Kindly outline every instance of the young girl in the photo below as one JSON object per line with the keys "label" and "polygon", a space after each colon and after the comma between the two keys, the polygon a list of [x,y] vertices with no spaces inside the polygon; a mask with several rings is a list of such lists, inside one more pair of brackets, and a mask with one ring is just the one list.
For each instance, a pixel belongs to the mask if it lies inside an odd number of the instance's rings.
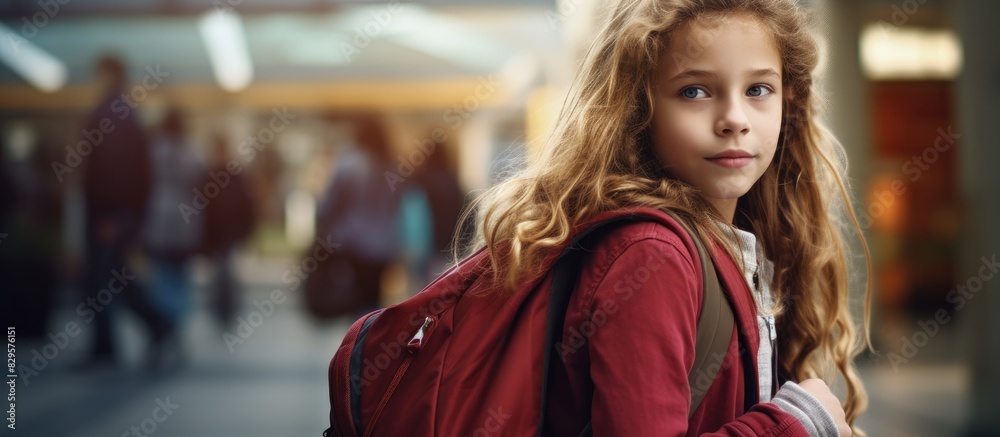
{"label": "young girl", "polygon": [[[860,235],[843,180],[842,150],[819,124],[812,74],[819,54],[795,0],[624,0],[617,4],[591,50],[543,155],[522,174],[484,193],[479,236],[490,251],[490,265],[509,293],[535,274],[551,251],[567,241],[573,228],[602,213],[638,207],[674,210],[695,228],[695,237],[714,244],[716,268],[730,296],[738,330],[700,406],[689,415],[695,338],[703,291],[699,257],[687,233],[651,223],[624,224],[600,238],[584,263],[565,321],[563,344],[571,344],[581,325],[590,324],[585,346],[564,351],[562,363],[552,376],[545,433],[578,436],[587,426],[594,435],[863,435],[852,426],[866,405],[866,395],[851,363],[862,343],[849,314],[846,246],[837,219],[846,217]],[[825,383],[840,376],[847,387],[842,405]]]}

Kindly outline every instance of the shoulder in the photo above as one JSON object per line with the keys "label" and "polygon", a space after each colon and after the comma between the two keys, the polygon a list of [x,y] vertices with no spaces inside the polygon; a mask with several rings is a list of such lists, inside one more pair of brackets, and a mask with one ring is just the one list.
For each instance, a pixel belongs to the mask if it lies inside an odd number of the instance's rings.
{"label": "shoulder", "polygon": [[672,225],[654,221],[643,221],[612,225],[610,229],[600,232],[588,241],[587,248],[590,253],[583,265],[580,280],[580,291],[584,302],[591,302],[597,293],[621,293],[625,288],[635,291],[659,288],[690,295],[698,302],[702,282],[700,260],[692,239],[681,226],[676,223]]}
{"label": "shoulder", "polygon": [[661,253],[665,256],[675,256],[685,264],[692,268],[699,267],[697,262],[698,254],[690,235],[678,224],[674,223],[670,225],[653,221],[640,221],[610,226],[608,230],[601,232],[589,241],[589,247],[593,253],[591,261],[603,261],[612,263],[621,262],[645,262],[645,260],[636,260],[634,255],[651,251],[655,253]]}
{"label": "shoulder", "polygon": [[588,252],[582,266],[577,287],[566,319],[567,327],[594,326],[602,328],[589,338],[593,347],[615,356],[633,356],[652,348],[671,351],[677,356],[693,357],[696,327],[703,300],[703,281],[697,252],[685,230],[675,223],[653,220],[615,225],[585,243],[584,247]]}

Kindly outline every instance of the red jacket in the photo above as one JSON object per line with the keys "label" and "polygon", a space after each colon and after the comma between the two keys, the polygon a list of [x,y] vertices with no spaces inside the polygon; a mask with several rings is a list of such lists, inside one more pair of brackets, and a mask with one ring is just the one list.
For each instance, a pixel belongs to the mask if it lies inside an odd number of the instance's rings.
{"label": "red jacket", "polygon": [[[725,287],[732,292],[736,321],[731,344],[716,378],[703,382],[709,388],[697,412],[688,420],[690,392],[688,376],[695,354],[696,326],[703,296],[699,260],[691,239],[666,214],[662,223],[631,223],[601,230],[607,235],[595,235],[593,251],[585,257],[577,287],[568,308],[558,355],[566,359],[566,369],[554,358],[550,367],[545,435],[577,436],[591,418],[595,436],[681,436],[685,435],[806,436],[806,431],[795,418],[770,404],[757,405],[757,324],[750,293],[737,267],[716,248],[715,261]],[[499,299],[489,278],[490,261],[482,250],[413,297],[354,323],[330,365],[331,423],[340,435],[359,435],[368,426],[375,436],[418,435],[463,436],[537,436],[542,411],[543,359],[551,277],[541,274],[524,279],[515,294]],[[562,248],[556,248],[538,267],[540,272],[549,269]],[[593,223],[635,211],[614,211],[595,217]],[[741,358],[751,360],[745,371]]]}
{"label": "red jacket", "polygon": [[[694,362],[696,329],[703,293],[700,260],[692,240],[682,228],[671,220],[673,227],[651,222],[623,224],[597,240],[592,254],[586,260],[567,312],[561,348],[566,367],[554,366],[548,414],[552,422],[549,432],[555,435],[578,435],[590,418],[595,436],[808,436],[796,418],[770,403],[758,404],[756,360],[759,339],[754,301],[738,267],[718,245],[711,254],[724,288],[729,291],[736,321],[729,351],[700,406],[688,421],[690,394],[688,374]],[[744,367],[739,352],[741,348],[749,355],[741,357],[752,364]],[[598,216],[595,221],[623,213],[619,211]],[[549,289],[551,274],[540,286]]]}

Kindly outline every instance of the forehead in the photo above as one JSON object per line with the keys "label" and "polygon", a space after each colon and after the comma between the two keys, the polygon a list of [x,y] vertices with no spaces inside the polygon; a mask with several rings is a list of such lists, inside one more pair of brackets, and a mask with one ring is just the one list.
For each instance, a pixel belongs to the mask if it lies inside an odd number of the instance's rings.
{"label": "forehead", "polygon": [[686,33],[695,30],[703,30],[716,31],[735,27],[744,32],[758,32],[771,38],[773,43],[773,35],[771,30],[764,18],[754,13],[753,12],[707,12],[686,20],[674,26],[669,36],[670,42],[676,39],[675,35],[682,32]]}
{"label": "forehead", "polygon": [[666,44],[660,54],[657,71],[661,74],[675,74],[684,70],[694,68],[708,70],[751,67],[756,68],[772,68],[780,72],[781,60],[778,43],[771,30],[758,16],[747,13],[727,13],[701,16],[681,24],[668,35]]}

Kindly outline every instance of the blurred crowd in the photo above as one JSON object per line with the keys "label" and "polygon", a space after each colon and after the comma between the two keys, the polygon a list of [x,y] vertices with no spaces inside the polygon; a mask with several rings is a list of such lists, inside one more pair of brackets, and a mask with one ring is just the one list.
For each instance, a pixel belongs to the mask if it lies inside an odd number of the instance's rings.
{"label": "blurred crowd", "polygon": [[[171,370],[184,364],[184,346],[179,333],[195,301],[205,301],[221,332],[232,327],[243,303],[238,260],[260,221],[260,196],[255,193],[254,169],[244,169],[231,155],[233,149],[223,132],[215,133],[207,147],[198,147],[188,129],[183,109],[169,106],[150,128],[144,125],[137,108],[125,109],[120,98],[128,83],[126,64],[111,54],[98,60],[95,70],[102,97],[81,122],[79,142],[67,148],[65,158],[57,148],[41,144],[13,160],[6,144],[0,150],[0,275],[11,280],[4,288],[4,316],[24,338],[44,339],[51,315],[67,295],[90,340],[86,359],[74,366],[81,369],[120,367],[122,354],[116,333],[122,323],[113,313],[127,310],[140,321],[145,331],[144,366],[151,371]],[[387,270],[399,266],[405,273],[407,291],[412,294],[446,268],[465,195],[445,153],[433,153],[401,183],[386,180],[395,168],[393,151],[381,119],[373,114],[350,116],[354,139],[337,145],[325,186],[316,201],[315,244],[334,249],[326,256],[317,258],[304,283],[306,310],[319,320],[358,315],[384,305]],[[193,281],[193,263],[208,264],[211,278],[200,287]],[[80,248],[67,250],[76,233]],[[317,252],[312,246],[304,254]]]}

